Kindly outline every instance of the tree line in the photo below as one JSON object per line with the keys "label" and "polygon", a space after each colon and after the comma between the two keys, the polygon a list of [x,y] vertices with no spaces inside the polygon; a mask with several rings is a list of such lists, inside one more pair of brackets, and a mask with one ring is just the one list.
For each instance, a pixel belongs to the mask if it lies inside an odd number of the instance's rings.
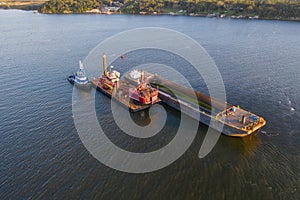
{"label": "tree line", "polygon": [[[189,15],[194,14],[205,15],[213,13],[237,16],[241,15],[246,16],[253,16],[257,15],[262,18],[270,18],[295,19],[300,18],[300,0],[121,0],[117,2],[120,7],[120,12],[124,13],[137,14],[143,13],[145,14],[177,12],[181,10],[180,14]],[[94,9],[103,6],[112,6],[114,2],[106,0],[48,0],[40,8],[41,13],[84,13],[88,10]]]}
{"label": "tree line", "polygon": [[98,8],[103,5],[111,3],[109,2],[111,1],[95,0],[48,0],[50,1],[46,1],[41,7],[41,12],[44,13],[66,13],[70,12],[75,13],[84,13],[88,10],[94,9]]}

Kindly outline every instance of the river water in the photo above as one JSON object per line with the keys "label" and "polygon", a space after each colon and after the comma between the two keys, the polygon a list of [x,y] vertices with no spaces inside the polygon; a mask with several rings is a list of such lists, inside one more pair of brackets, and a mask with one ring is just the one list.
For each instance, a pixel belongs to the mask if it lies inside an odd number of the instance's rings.
{"label": "river water", "polygon": [[[254,20],[242,20],[171,16],[95,15],[36,15],[31,12],[12,10],[0,10],[0,86],[0,159],[0,199],[33,198],[52,198],[143,199],[300,199],[300,99],[300,24],[295,22]],[[121,172],[110,168],[97,161],[85,148],[76,131],[72,115],[72,96],[73,86],[66,81],[67,75],[78,69],[78,60],[83,60],[96,45],[110,36],[129,29],[154,26],[174,29],[189,36],[201,44],[215,61],[223,78],[228,102],[242,107],[265,118],[268,124],[258,133],[245,138],[233,138],[222,135],[213,149],[205,158],[199,159],[198,152],[208,127],[200,124],[196,138],[190,147],[177,161],[158,171],[142,174],[133,174]],[[156,138],[154,146],[167,145],[180,120],[180,115],[171,109],[166,108],[170,118],[168,129],[159,134],[162,139]],[[132,142],[128,137],[120,136],[119,132],[108,126],[109,137],[124,148],[138,150],[142,146],[136,141]],[[98,117],[102,124],[111,125],[111,117],[101,117],[103,105],[96,105]],[[101,94],[97,93],[98,102],[110,101]]]}

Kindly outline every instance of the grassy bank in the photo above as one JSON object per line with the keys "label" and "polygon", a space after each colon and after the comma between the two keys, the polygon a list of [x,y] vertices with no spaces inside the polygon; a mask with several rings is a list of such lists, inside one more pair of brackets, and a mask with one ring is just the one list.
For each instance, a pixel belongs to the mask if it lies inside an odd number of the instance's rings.
{"label": "grassy bank", "polygon": [[0,0],[0,8],[3,9],[12,9],[29,10],[40,10],[45,2],[44,0],[42,1],[38,0],[34,1],[10,1]]}

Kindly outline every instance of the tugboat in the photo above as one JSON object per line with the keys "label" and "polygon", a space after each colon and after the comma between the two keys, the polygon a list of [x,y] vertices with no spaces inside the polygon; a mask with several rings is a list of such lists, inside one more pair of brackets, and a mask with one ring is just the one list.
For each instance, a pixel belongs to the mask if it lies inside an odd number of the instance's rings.
{"label": "tugboat", "polygon": [[80,88],[86,89],[90,89],[91,84],[90,83],[87,77],[85,72],[84,67],[81,61],[79,61],[79,65],[80,67],[78,71],[72,75],[69,76],[68,79],[69,82]]}

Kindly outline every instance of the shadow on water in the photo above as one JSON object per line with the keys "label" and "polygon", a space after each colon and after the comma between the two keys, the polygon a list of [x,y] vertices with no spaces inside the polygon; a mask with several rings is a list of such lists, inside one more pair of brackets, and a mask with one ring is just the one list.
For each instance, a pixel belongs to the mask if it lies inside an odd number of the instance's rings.
{"label": "shadow on water", "polygon": [[149,115],[149,107],[148,109],[142,110],[135,113],[132,113],[131,111],[130,115],[131,119],[138,125],[144,127],[151,123],[151,119]]}
{"label": "shadow on water", "polygon": [[250,161],[255,155],[259,146],[261,145],[261,141],[259,137],[258,138],[257,133],[255,133],[248,136],[241,138],[236,138],[223,135],[221,135],[218,142],[214,148],[212,154],[214,154],[214,156],[222,166],[226,168],[229,167],[234,167],[239,164],[242,163],[249,163],[249,159]]}

